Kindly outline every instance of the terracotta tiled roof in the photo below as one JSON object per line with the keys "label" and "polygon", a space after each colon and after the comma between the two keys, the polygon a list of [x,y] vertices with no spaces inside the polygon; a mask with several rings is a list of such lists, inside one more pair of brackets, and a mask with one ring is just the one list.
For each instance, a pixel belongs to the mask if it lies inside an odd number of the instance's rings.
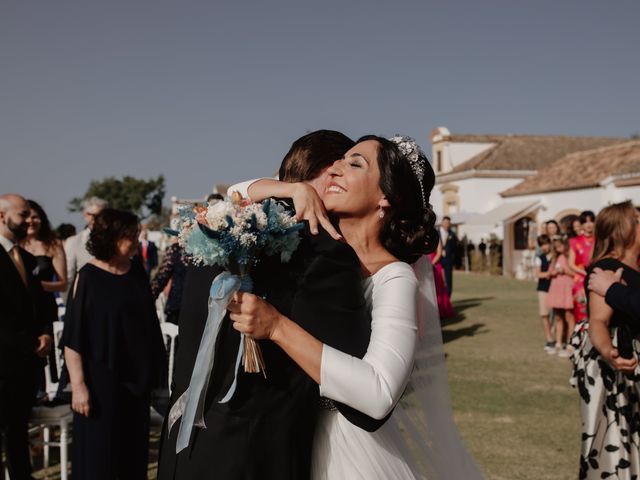
{"label": "terracotta tiled roof", "polygon": [[585,188],[598,186],[600,182],[611,176],[628,175],[635,177],[634,173],[640,176],[640,141],[636,140],[609,146],[570,154],[556,160],[552,165],[542,170],[536,175],[528,178],[517,185],[501,193],[502,196],[514,196],[545,192]]}
{"label": "terracotta tiled roof", "polygon": [[495,145],[457,166],[449,173],[453,173],[471,170],[539,170],[549,165],[559,158],[570,153],[606,146],[627,141],[627,139],[604,137],[539,136],[517,135],[451,135],[450,142],[479,143],[494,143]]}

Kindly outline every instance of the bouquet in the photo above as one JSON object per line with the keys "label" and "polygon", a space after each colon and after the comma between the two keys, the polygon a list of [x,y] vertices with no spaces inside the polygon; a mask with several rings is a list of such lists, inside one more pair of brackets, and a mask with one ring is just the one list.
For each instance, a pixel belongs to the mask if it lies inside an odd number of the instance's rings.
{"label": "bouquet", "polygon": [[[260,203],[245,202],[239,192],[234,192],[230,201],[221,201],[213,205],[181,210],[181,226],[177,236],[186,254],[194,264],[205,265],[219,265],[241,279],[240,290],[251,292],[252,286],[250,275],[251,267],[257,263],[261,255],[271,256],[280,255],[281,262],[288,262],[301,241],[298,232],[303,227],[281,204],[268,199]],[[244,353],[242,361],[245,372],[254,373],[262,372],[265,376],[265,363],[258,345],[253,339],[243,335]]]}
{"label": "bouquet", "polygon": [[[188,389],[175,401],[168,415],[168,433],[178,419],[182,418],[176,442],[176,454],[188,446],[193,426],[204,427],[204,406],[207,387],[214,364],[216,342],[228,304],[236,291],[252,291],[250,272],[261,256],[279,255],[282,262],[288,262],[301,241],[298,231],[304,227],[281,204],[268,199],[259,204],[244,202],[240,193],[234,192],[230,200],[222,201],[210,206],[181,209],[179,230],[166,232],[176,235],[188,258],[197,265],[217,265],[227,269],[214,279],[210,289],[209,310]],[[242,360],[245,372],[265,374],[266,367],[258,344],[251,338],[242,335],[236,360],[233,383],[220,403],[228,402],[236,391],[238,366]]]}

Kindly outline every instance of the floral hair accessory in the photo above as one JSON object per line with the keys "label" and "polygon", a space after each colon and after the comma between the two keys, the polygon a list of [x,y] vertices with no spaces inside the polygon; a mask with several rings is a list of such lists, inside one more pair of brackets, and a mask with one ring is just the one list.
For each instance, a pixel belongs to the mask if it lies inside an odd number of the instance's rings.
{"label": "floral hair accessory", "polygon": [[411,137],[397,134],[392,137],[389,140],[395,144],[408,161],[420,185],[420,189],[422,197],[423,208],[427,208],[428,205],[426,199],[424,189],[423,180],[426,168],[426,156],[414,139]]}

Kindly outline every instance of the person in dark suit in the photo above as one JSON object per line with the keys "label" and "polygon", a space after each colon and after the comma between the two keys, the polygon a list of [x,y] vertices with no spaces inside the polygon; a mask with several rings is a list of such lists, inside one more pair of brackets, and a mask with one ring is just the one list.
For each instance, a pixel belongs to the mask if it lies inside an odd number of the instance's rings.
{"label": "person in dark suit", "polygon": [[[30,213],[29,206],[23,197],[13,194],[0,195],[0,406],[0,428],[4,437],[10,478],[18,480],[31,478],[28,438],[28,424],[31,408],[35,400],[38,383],[46,357],[52,345],[52,318],[47,317],[46,301],[40,281],[36,278],[37,264],[36,258],[17,245],[26,236],[27,228],[26,221]],[[0,473],[2,470],[2,461],[0,456]]]}
{"label": "person in dark suit", "polygon": [[140,234],[139,245],[139,253],[145,270],[150,277],[152,271],[158,264],[158,251],[155,242],[148,240],[148,230],[146,226],[142,225]]}
{"label": "person in dark suit", "polygon": [[595,268],[588,279],[588,286],[589,290],[605,298],[606,303],[615,310],[619,310],[625,312],[630,318],[636,318],[640,323],[640,292],[621,283],[622,268],[615,272],[608,270],[603,270],[599,268]]}
{"label": "person in dark suit", "polygon": [[443,253],[440,262],[443,268],[446,286],[449,297],[451,297],[452,291],[452,274],[454,267],[456,264],[456,254],[458,246],[458,240],[456,234],[451,228],[451,220],[449,216],[444,216],[441,223],[440,230],[440,234],[443,247]]}
{"label": "person in dark suit", "polygon": [[[227,404],[218,403],[233,381],[236,352],[240,336],[226,317],[218,340],[215,363],[205,401],[205,429],[194,429],[189,447],[176,455],[176,440],[180,420],[167,433],[167,419],[163,428],[159,465],[159,480],[211,478],[213,466],[217,478],[228,480],[278,479],[303,480],[310,477],[312,443],[319,399],[318,386],[279,347],[269,342],[259,342],[266,364],[266,376],[239,371],[236,393]],[[268,299],[274,306],[317,335],[354,355],[363,356],[369,341],[370,323],[362,291],[360,265],[354,251],[314,223],[306,225],[300,246],[287,265],[274,258],[264,258],[253,270],[254,293]],[[207,315],[207,303],[211,282],[220,271],[217,267],[191,267],[187,271],[180,317],[180,345],[178,349],[171,404],[175,403],[188,386]],[[283,163],[279,176],[286,180],[314,178],[352,145],[352,141],[338,132],[320,131],[306,135],[293,144]],[[345,417],[365,429],[374,430],[385,421],[375,420],[343,405],[338,405]]]}

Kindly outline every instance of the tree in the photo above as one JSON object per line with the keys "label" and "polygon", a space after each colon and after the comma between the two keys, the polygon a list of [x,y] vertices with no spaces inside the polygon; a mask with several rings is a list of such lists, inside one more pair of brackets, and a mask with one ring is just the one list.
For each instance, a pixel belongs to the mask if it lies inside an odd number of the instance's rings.
{"label": "tree", "polygon": [[121,180],[114,177],[108,177],[100,181],[92,180],[85,194],[81,197],[75,197],[69,202],[68,210],[72,212],[82,211],[82,202],[91,197],[98,197],[107,201],[110,207],[133,212],[141,218],[146,218],[152,215],[159,216],[163,213],[162,203],[165,193],[165,180],[163,175],[159,175],[156,179],[143,180],[130,176],[124,176]]}

